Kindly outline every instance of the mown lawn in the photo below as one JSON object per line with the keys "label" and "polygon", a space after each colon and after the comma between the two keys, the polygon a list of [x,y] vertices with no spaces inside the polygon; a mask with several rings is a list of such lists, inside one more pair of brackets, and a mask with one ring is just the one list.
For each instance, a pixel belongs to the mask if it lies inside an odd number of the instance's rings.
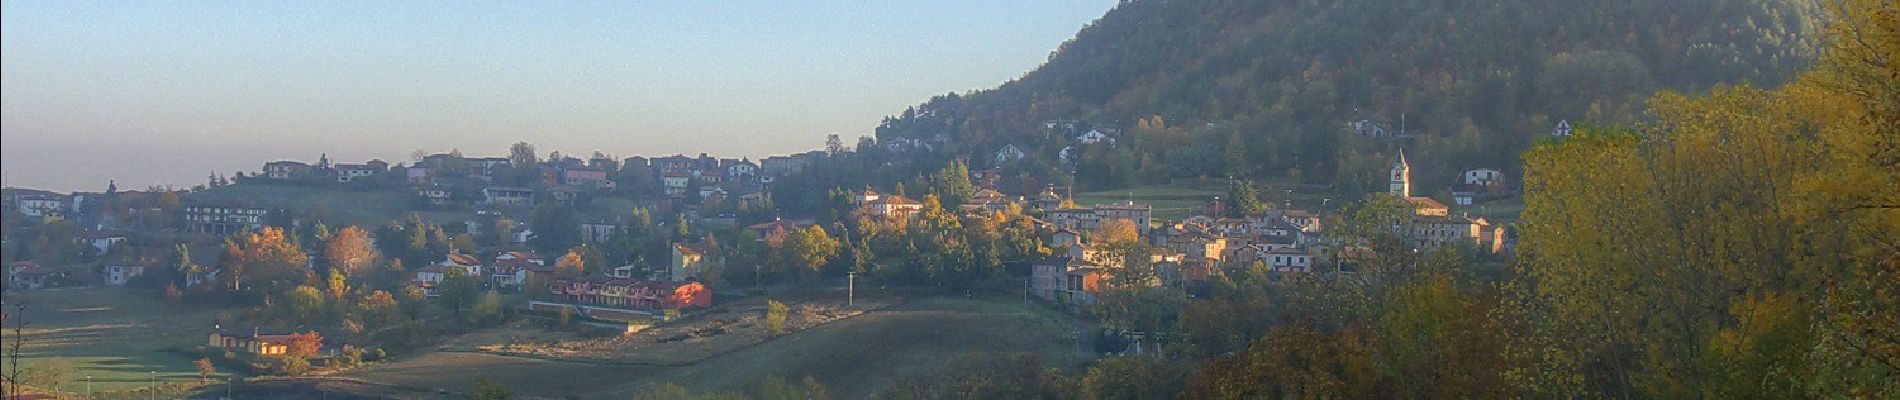
{"label": "mown lawn", "polygon": [[535,396],[624,399],[643,389],[664,383],[675,383],[697,391],[753,391],[768,375],[797,380],[809,375],[829,385],[833,398],[860,398],[908,378],[945,374],[956,358],[969,353],[1037,352],[1048,366],[1077,369],[1087,361],[1071,333],[1077,328],[1074,319],[1039,305],[1025,305],[1019,297],[1004,297],[969,299],[957,297],[925,298],[784,336],[686,366],[666,367],[572,363],[470,353],[430,353],[350,372],[344,376],[406,387],[446,389],[459,392],[468,390],[476,379],[484,377],[514,389],[519,394]]}
{"label": "mown lawn", "polygon": [[[118,288],[91,288],[31,291],[9,290],[4,298],[10,313],[14,304],[24,302],[29,306],[21,316],[26,325],[21,336],[26,340],[20,361],[23,368],[39,367],[54,359],[63,359],[73,368],[60,389],[72,393],[84,393],[88,375],[94,392],[134,389],[149,386],[155,372],[160,384],[194,382],[200,379],[191,358],[176,351],[200,345],[222,309],[214,307],[169,304],[157,299]],[[16,320],[9,319],[4,336],[10,345]]]}

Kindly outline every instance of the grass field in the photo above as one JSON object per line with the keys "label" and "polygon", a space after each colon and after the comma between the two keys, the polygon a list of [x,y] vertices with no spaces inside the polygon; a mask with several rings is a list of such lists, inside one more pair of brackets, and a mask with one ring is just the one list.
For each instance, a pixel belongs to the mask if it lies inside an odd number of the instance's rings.
{"label": "grass field", "polygon": [[754,390],[766,377],[775,375],[794,380],[810,375],[827,384],[835,398],[861,398],[905,378],[945,373],[950,360],[969,352],[1031,352],[1040,354],[1048,365],[1077,369],[1087,360],[1070,334],[1077,327],[1071,318],[1043,307],[1023,304],[1018,297],[984,299],[924,298],[770,340],[679,368],[561,362],[471,353],[431,353],[350,372],[343,376],[399,386],[467,391],[477,377],[486,377],[530,396],[623,399],[654,384],[675,383],[697,391]]}
{"label": "grass field", "polygon": [[[1125,189],[1079,193],[1075,195],[1075,203],[1080,206],[1124,202],[1130,200],[1153,207],[1154,218],[1162,220],[1180,220],[1200,213],[1205,205],[1215,198],[1227,196],[1228,184],[1225,179],[1210,179],[1203,181],[1142,186]],[[1294,189],[1290,194],[1293,207],[1310,210],[1325,210],[1338,205],[1330,193],[1319,193],[1297,188],[1297,186],[1282,182],[1256,182],[1262,200],[1271,203],[1277,208],[1284,207],[1289,195],[1287,189]]]}
{"label": "grass field", "polygon": [[332,227],[353,224],[368,226],[379,226],[384,222],[410,213],[407,194],[388,191],[370,192],[330,188],[246,183],[215,188],[205,193],[212,196],[245,199],[263,206],[280,207],[318,216]]}
{"label": "grass field", "polygon": [[1207,182],[1143,186],[1125,189],[1078,193],[1074,197],[1074,202],[1079,206],[1125,202],[1130,200],[1153,207],[1155,218],[1169,220],[1179,220],[1198,213],[1205,204],[1217,196],[1223,196],[1227,193],[1225,180],[1211,180]]}
{"label": "grass field", "polygon": [[[34,291],[9,290],[5,299],[10,311],[13,303],[26,302],[29,306],[22,315],[26,324],[22,337],[26,339],[21,362],[22,368],[33,368],[55,358],[66,360],[73,368],[62,390],[78,394],[85,390],[86,377],[90,376],[94,392],[134,389],[149,386],[155,371],[160,384],[198,381],[199,377],[190,357],[174,351],[200,345],[220,310],[167,304],[156,299],[115,288],[94,288]],[[6,335],[10,341],[13,334],[13,320],[8,320]]]}

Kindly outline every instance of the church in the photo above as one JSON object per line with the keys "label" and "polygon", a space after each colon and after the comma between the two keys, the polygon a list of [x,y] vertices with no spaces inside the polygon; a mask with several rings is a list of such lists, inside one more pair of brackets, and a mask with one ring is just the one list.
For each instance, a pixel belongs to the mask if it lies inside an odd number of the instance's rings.
{"label": "church", "polygon": [[1496,252],[1501,249],[1501,235],[1503,231],[1482,217],[1474,218],[1467,216],[1450,216],[1448,206],[1430,197],[1412,195],[1411,168],[1402,149],[1389,172],[1388,194],[1405,201],[1413,207],[1412,220],[1406,236],[1409,244],[1418,249],[1429,249],[1469,240],[1483,251]]}

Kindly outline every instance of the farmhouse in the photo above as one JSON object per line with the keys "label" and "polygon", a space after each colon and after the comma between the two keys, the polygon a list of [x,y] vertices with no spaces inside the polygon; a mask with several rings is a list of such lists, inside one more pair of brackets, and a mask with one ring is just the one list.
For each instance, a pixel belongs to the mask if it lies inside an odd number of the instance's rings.
{"label": "farmhouse", "polygon": [[208,335],[207,347],[215,348],[239,350],[254,354],[265,355],[282,355],[288,353],[291,334],[264,334],[256,326],[248,330],[240,329],[222,329],[215,327]]}
{"label": "farmhouse", "polygon": [[108,265],[102,269],[105,284],[115,286],[126,285],[134,278],[144,274],[146,267],[142,266],[112,265]]}
{"label": "farmhouse", "polygon": [[30,261],[18,261],[8,265],[8,283],[17,288],[30,289],[38,289],[43,287],[54,286],[60,283],[67,275],[66,271],[42,266]]}

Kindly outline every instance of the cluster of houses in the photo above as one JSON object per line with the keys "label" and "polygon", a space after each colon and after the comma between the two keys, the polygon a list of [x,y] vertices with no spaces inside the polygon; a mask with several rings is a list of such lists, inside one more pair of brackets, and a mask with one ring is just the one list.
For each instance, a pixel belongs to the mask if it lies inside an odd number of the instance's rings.
{"label": "cluster of houses", "polygon": [[[287,160],[267,162],[255,178],[291,181],[331,181],[345,183],[385,174],[398,174],[419,201],[426,206],[446,206],[464,204],[510,207],[532,206],[540,202],[570,202],[580,193],[651,189],[675,198],[693,195],[704,197],[732,195],[733,189],[754,194],[777,178],[806,168],[826,154],[820,151],[768,157],[757,162],[744,158],[717,158],[703,153],[696,157],[681,155],[651,158],[638,156],[619,159],[598,153],[587,159],[563,156],[539,161],[532,172],[538,176],[533,187],[496,184],[504,167],[514,167],[509,159],[501,157],[465,157],[458,153],[441,153],[424,156],[412,165],[391,165],[379,159],[360,164],[332,164],[324,154],[316,164]],[[643,174],[655,188],[623,188],[625,174]]]}
{"label": "cluster of houses", "polygon": [[580,316],[600,320],[629,322],[661,316],[667,310],[710,307],[713,293],[697,278],[706,267],[723,261],[690,243],[674,244],[669,264],[663,267],[626,265],[592,275],[563,276],[554,264],[532,251],[503,251],[485,259],[462,253],[450,253],[441,261],[411,272],[409,282],[430,297],[436,297],[443,282],[457,275],[477,277],[480,286],[505,291],[524,291],[530,285],[546,289],[544,297],[531,302],[530,308],[538,311],[557,312],[564,307]]}
{"label": "cluster of houses", "polygon": [[[1083,131],[1081,123],[1071,120],[1046,120],[1044,124],[1044,138],[1048,139],[1053,135],[1060,135],[1073,140],[1067,140],[1067,144],[1058,149],[1055,154],[1058,160],[1072,164],[1080,153],[1077,146],[1097,145],[1095,144],[1115,145],[1121,132],[1119,128],[1103,126]],[[1029,157],[1029,153],[1024,146],[1013,144],[1006,144],[991,153],[990,163],[994,167],[1001,167]]]}
{"label": "cluster of houses", "polygon": [[[1085,209],[1056,209],[1045,215],[1054,230],[1049,242],[1058,255],[1033,266],[1029,289],[1034,296],[1079,310],[1094,303],[1106,274],[1127,265],[1124,255],[1089,240],[1091,231],[1108,219],[1126,219],[1143,228],[1139,235],[1156,249],[1147,264],[1155,268],[1154,285],[1168,285],[1192,289],[1213,276],[1238,268],[1264,265],[1271,273],[1351,272],[1354,245],[1327,236],[1319,213],[1299,209],[1273,210],[1249,216],[1223,218],[1199,215],[1151,229],[1145,208],[1131,204],[1106,205]],[[1482,218],[1451,214],[1447,206],[1431,198],[1411,195],[1411,167],[1401,153],[1392,167],[1387,195],[1403,200],[1411,210],[1406,221],[1392,227],[1411,241],[1405,245],[1421,250],[1461,244],[1475,245],[1480,251],[1498,252],[1506,248],[1506,230]],[[1474,170],[1480,173],[1466,172],[1466,185],[1490,187],[1501,183],[1496,170]],[[1340,256],[1322,260],[1328,249],[1339,250]]]}
{"label": "cluster of houses", "polygon": [[[57,268],[44,266],[32,261],[17,261],[6,265],[6,284],[10,287],[20,289],[37,289],[51,287],[64,286],[78,273],[88,273],[65,268]],[[145,274],[147,267],[136,265],[115,265],[105,265],[97,271],[101,282],[109,286],[122,286],[131,283],[133,279]]]}

